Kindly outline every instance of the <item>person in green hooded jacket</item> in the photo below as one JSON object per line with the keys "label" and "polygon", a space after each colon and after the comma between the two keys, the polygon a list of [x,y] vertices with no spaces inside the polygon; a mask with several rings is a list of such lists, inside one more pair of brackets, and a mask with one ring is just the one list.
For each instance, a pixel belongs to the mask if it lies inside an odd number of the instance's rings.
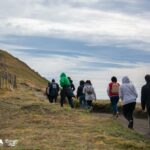
{"label": "person in green hooded jacket", "polygon": [[60,96],[61,94],[61,106],[62,108],[64,103],[65,97],[67,97],[69,104],[71,107],[72,108],[74,108],[74,106],[72,98],[74,96],[73,93],[73,92],[70,85],[71,85],[71,84],[68,78],[65,73],[61,73],[60,78],[60,85],[62,88]]}

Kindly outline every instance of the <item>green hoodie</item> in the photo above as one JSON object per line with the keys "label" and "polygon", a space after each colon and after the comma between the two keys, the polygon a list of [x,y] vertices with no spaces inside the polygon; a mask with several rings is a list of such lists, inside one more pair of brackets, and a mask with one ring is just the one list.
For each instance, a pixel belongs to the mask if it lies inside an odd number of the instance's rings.
{"label": "green hoodie", "polygon": [[61,87],[68,86],[70,86],[70,82],[65,73],[61,73],[60,78],[60,83]]}

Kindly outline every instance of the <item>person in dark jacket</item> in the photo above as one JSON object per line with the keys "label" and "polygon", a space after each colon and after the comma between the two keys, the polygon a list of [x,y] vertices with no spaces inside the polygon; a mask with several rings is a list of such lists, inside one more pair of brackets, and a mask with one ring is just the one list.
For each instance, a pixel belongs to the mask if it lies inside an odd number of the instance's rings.
{"label": "person in dark jacket", "polygon": [[74,106],[72,98],[74,96],[71,86],[71,84],[68,78],[65,73],[61,73],[60,78],[60,86],[62,87],[61,92],[61,106],[62,108],[65,100],[65,96],[66,97],[68,98],[69,106],[70,104],[71,108],[74,108]]}
{"label": "person in dark jacket", "polygon": [[50,84],[49,93],[50,101],[52,104],[55,100],[55,104],[57,102],[57,98],[59,90],[59,85],[54,81],[56,80],[52,79],[52,83]]}
{"label": "person in dark jacket", "polygon": [[85,82],[82,80],[81,79],[80,84],[77,90],[77,99],[79,99],[79,103],[81,108],[85,108],[86,107],[85,94],[84,95],[83,90]]}
{"label": "person in dark jacket", "polygon": [[149,123],[149,128],[150,126],[150,75],[147,75],[145,76],[146,84],[142,87],[141,92],[141,105],[143,112],[145,110],[145,106],[146,107],[148,115]]}

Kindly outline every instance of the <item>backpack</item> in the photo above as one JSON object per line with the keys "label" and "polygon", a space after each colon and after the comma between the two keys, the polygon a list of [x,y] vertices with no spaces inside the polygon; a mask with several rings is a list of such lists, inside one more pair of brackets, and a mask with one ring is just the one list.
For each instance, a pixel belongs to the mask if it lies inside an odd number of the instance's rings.
{"label": "backpack", "polygon": [[87,86],[86,91],[88,95],[94,94],[93,93],[93,88],[91,86]]}
{"label": "backpack", "polygon": [[56,83],[52,83],[49,89],[49,95],[52,96],[56,96],[57,94],[57,84]]}
{"label": "backpack", "polygon": [[117,83],[113,83],[112,86],[111,93],[114,94],[118,94],[119,92],[119,84]]}

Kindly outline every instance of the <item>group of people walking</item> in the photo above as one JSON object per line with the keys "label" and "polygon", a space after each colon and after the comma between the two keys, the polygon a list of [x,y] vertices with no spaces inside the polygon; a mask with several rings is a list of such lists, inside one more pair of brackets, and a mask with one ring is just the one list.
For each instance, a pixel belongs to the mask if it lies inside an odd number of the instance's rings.
{"label": "group of people walking", "polygon": [[[107,93],[110,99],[111,104],[113,112],[114,117],[118,117],[119,114],[118,109],[118,103],[120,98],[122,100],[123,108],[123,113],[124,117],[128,120],[129,124],[128,123],[128,128],[133,129],[133,125],[134,121],[133,118],[133,114],[136,104],[136,100],[138,96],[137,92],[135,87],[128,77],[126,76],[122,78],[122,84],[117,83],[117,77],[113,76],[110,83],[108,84]],[[57,84],[53,78],[52,83],[48,83],[48,86],[46,90],[47,95],[50,102],[51,103],[56,102],[59,91],[60,91],[60,103],[62,108],[67,97],[68,101],[68,102],[71,108],[74,108],[73,97],[75,97],[74,90],[75,92],[75,87],[71,78],[66,75],[65,73],[61,73],[60,78],[60,83],[61,89],[58,84],[58,82]],[[90,80],[85,81],[81,80],[77,89],[77,93],[76,96],[79,101],[80,107],[82,108],[86,108],[91,110],[93,109],[92,105],[92,101],[97,99],[96,98],[96,94],[94,89]],[[150,75],[146,75],[145,77],[146,83],[142,88],[141,93],[141,102],[142,110],[144,111],[146,107],[147,109],[148,114],[150,117]],[[150,121],[149,119],[149,123],[150,125]]]}
{"label": "group of people walking", "polygon": [[[65,73],[61,73],[60,78],[60,83],[61,89],[58,84],[57,82],[56,84],[54,78],[51,83],[48,83],[48,87],[46,89],[46,93],[48,97],[50,103],[56,102],[57,101],[57,97],[60,90],[60,101],[61,107],[63,107],[65,100],[66,97],[68,100],[68,102],[71,108],[74,108],[73,97],[75,97],[74,90],[75,92],[75,87],[71,78],[66,75]],[[90,80],[85,81],[81,80],[80,83],[80,84],[77,90],[77,95],[76,93],[78,100],[79,98],[80,107],[85,108],[93,109],[92,108],[92,101],[95,100],[96,100],[96,95],[94,89]]]}
{"label": "group of people walking", "polygon": [[[117,105],[120,98],[122,100],[123,108],[123,113],[124,117],[128,120],[128,128],[133,129],[133,125],[134,121],[133,118],[133,114],[136,104],[136,100],[138,96],[135,86],[133,84],[127,76],[126,76],[122,78],[122,82],[121,86],[117,81],[117,78],[112,76],[111,81],[108,86],[107,92],[109,97],[110,97],[111,104],[113,111],[113,115],[117,117],[118,117],[118,107]],[[141,92],[141,102],[142,110],[144,111],[146,106],[148,114],[148,119],[149,117],[150,118],[150,74],[145,76],[146,84],[142,87]],[[149,127],[150,125],[150,120],[149,120]]]}

